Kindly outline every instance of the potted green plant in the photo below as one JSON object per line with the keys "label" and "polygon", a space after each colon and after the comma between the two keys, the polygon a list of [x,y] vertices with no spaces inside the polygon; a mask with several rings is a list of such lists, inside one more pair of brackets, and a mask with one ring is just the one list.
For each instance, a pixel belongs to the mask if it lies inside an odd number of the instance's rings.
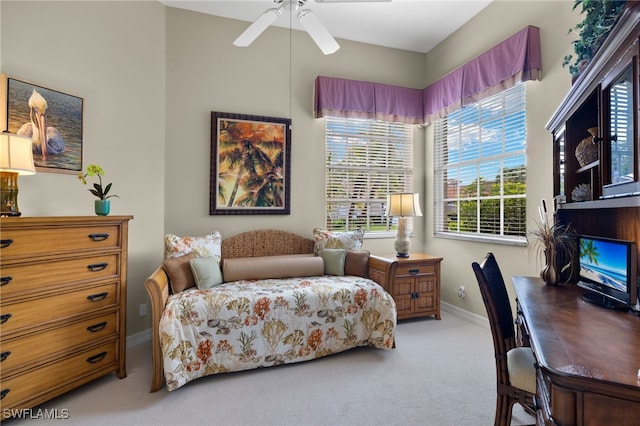
{"label": "potted green plant", "polygon": [[582,7],[581,13],[584,15],[584,19],[573,28],[569,30],[569,33],[576,32],[580,35],[577,40],[573,41],[575,56],[571,54],[564,57],[562,66],[568,66],[571,74],[576,77],[593,57],[606,38],[616,23],[619,16],[625,7],[627,0],[621,1],[585,0],[575,0],[573,8],[574,10],[580,6]]}
{"label": "potted green plant", "polygon": [[102,178],[105,174],[103,169],[100,166],[93,164],[88,165],[85,173],[81,173],[77,176],[84,186],[87,184],[87,177],[98,176],[98,182],[93,184],[93,187],[88,190],[99,199],[95,201],[95,213],[98,215],[108,215],[110,211],[110,198],[115,197],[119,198],[119,196],[114,194],[109,194],[113,183],[109,183],[105,186],[103,186]]}
{"label": "potted green plant", "polygon": [[543,198],[539,207],[539,213],[540,217],[535,226],[528,234],[528,241],[531,247],[542,261],[544,266],[539,275],[545,283],[552,285],[562,284],[570,281],[573,276],[573,263],[577,249],[577,234],[570,224],[566,225],[561,223],[555,222],[553,215],[548,215],[546,202]]}

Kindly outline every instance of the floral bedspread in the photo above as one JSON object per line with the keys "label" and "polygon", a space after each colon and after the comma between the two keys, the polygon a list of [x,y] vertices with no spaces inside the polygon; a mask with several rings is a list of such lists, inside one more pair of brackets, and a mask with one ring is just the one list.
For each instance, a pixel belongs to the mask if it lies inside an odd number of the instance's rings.
{"label": "floral bedspread", "polygon": [[353,276],[319,276],[315,277],[229,282],[207,290],[190,289],[169,297],[160,324],[160,336],[167,389],[174,390],[199,377],[215,374],[310,360],[356,347],[368,345],[389,350],[393,347],[396,323],[396,310],[393,298],[372,280]]}

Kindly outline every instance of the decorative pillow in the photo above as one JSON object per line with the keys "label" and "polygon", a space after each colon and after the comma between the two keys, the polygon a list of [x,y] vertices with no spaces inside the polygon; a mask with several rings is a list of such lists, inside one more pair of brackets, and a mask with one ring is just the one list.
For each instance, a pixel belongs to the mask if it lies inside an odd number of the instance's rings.
{"label": "decorative pillow", "polygon": [[165,234],[165,258],[178,257],[194,251],[198,257],[214,257],[219,263],[221,256],[221,249],[222,239],[219,231],[215,231],[207,235],[195,237],[187,236],[182,237],[172,234]]}
{"label": "decorative pillow", "polygon": [[322,249],[320,255],[324,261],[324,275],[333,275],[340,276],[344,275],[344,270],[346,254],[346,249]]}
{"label": "decorative pillow", "polygon": [[201,290],[210,288],[223,283],[223,278],[218,261],[213,257],[201,257],[199,258],[194,258],[190,260],[190,265],[196,285]]}
{"label": "decorative pillow", "polygon": [[193,274],[190,267],[190,260],[195,259],[197,255],[194,253],[190,253],[185,255],[165,259],[162,264],[163,268],[169,277],[172,293],[176,294],[184,290],[195,286],[195,282]]}
{"label": "decorative pillow", "polygon": [[323,275],[324,270],[323,259],[309,254],[296,255],[270,256],[226,259],[223,262],[223,277],[226,282],[241,280],[253,280],[275,278],[304,277],[309,276],[318,276]]}
{"label": "decorative pillow", "polygon": [[347,250],[344,267],[344,275],[351,275],[360,276],[366,278],[368,277],[368,261],[369,263],[370,252],[366,250]]}
{"label": "decorative pillow", "polygon": [[315,240],[314,253],[316,256],[320,255],[321,250],[325,248],[341,248],[346,249],[359,250],[362,246],[364,234],[364,230],[360,228],[352,231],[336,232],[315,228],[313,232]]}

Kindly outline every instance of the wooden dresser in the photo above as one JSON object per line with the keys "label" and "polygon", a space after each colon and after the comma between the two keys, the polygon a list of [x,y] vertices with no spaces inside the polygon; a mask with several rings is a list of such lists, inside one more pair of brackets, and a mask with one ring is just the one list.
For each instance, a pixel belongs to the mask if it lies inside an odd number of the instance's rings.
{"label": "wooden dresser", "polygon": [[557,287],[545,285],[538,277],[513,277],[518,304],[518,331],[520,340],[530,343],[536,359],[537,381],[537,424],[570,426],[577,425],[609,425],[624,426],[638,425],[640,421],[640,380],[637,375],[640,368],[640,318],[630,312],[615,311],[585,302],[582,298],[583,290],[572,284]]}
{"label": "wooden dresser", "polygon": [[410,253],[409,258],[399,258],[394,255],[383,256],[371,255],[369,261],[369,277],[385,288],[393,297],[397,307],[397,320],[434,315],[436,319],[440,320],[440,265],[442,258],[420,253]]}
{"label": "wooden dresser", "polygon": [[30,408],[99,377],[115,371],[119,378],[125,378],[126,294],[128,222],[132,216],[97,216],[93,217],[25,217],[0,219],[0,404],[3,408],[1,420],[11,416],[10,410]]}

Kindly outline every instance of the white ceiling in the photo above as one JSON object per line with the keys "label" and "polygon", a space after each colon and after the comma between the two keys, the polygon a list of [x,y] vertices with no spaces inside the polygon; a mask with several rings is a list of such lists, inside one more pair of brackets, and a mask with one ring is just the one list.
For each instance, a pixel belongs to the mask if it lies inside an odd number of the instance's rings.
{"label": "white ceiling", "polygon": [[[489,4],[493,0],[393,0],[389,2],[370,2],[354,0],[334,3],[309,0],[305,8],[311,9],[332,35],[337,39],[344,39],[423,53],[427,52],[465,23]],[[276,7],[273,0],[235,0],[231,1],[211,0],[158,0],[165,5],[224,17],[247,21],[247,26],[256,19],[267,9]],[[273,25],[287,28],[291,25],[295,29],[302,30],[295,16],[290,20],[291,13],[283,13]]]}

